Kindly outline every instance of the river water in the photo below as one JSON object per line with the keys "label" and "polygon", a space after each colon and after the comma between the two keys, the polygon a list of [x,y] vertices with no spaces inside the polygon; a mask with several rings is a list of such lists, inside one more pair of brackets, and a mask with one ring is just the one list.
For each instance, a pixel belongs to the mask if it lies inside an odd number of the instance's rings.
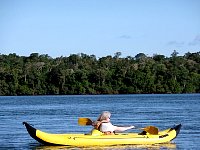
{"label": "river water", "polygon": [[[64,96],[5,96],[0,97],[0,149],[77,149],[83,149],[81,148],[71,147],[45,146],[41,145],[36,141],[30,137],[22,123],[24,121],[26,121],[33,125],[40,130],[52,133],[87,133],[91,130],[91,126],[80,126],[76,123],[79,117],[87,117],[95,120],[102,111],[106,110],[112,113],[111,119],[113,124],[118,125],[134,125],[138,127],[144,127],[150,125],[156,126],[161,130],[180,123],[183,125],[179,134],[178,137],[171,142],[166,144],[147,146],[142,145],[103,147],[90,147],[84,149],[116,149],[131,150],[135,149],[139,150],[154,149],[200,149],[200,94],[166,94],[162,95],[158,94],[142,94],[140,95],[86,95]],[[134,130],[130,130],[127,132],[140,132],[135,129]]]}

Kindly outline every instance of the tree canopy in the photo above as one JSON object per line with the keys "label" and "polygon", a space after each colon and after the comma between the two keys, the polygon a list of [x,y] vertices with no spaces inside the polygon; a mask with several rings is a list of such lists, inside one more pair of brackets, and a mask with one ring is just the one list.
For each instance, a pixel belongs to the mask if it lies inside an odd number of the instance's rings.
{"label": "tree canopy", "polygon": [[67,57],[60,56],[62,57],[53,58],[47,55],[41,55],[37,53],[33,53],[26,57],[24,56],[19,56],[15,53],[7,55],[0,54],[0,95],[51,95],[82,94],[125,94],[156,93],[200,93],[200,52],[194,53],[189,52],[182,56],[178,56],[178,54],[175,50],[170,57],[156,54],[150,58],[141,52],[134,57],[129,56],[125,58],[121,58],[121,52],[115,53],[114,57],[108,56],[97,59],[95,55],[79,54],[73,54]]}

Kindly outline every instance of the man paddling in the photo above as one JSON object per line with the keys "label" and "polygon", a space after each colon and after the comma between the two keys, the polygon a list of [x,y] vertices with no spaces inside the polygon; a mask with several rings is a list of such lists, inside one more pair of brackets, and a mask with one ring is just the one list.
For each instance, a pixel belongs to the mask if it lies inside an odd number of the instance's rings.
{"label": "man paddling", "polygon": [[96,129],[102,132],[107,135],[114,134],[116,132],[123,132],[123,131],[135,128],[135,126],[121,127],[113,125],[112,124],[110,121],[111,113],[108,111],[103,111],[100,115],[97,120],[92,123],[92,124],[94,127]]}

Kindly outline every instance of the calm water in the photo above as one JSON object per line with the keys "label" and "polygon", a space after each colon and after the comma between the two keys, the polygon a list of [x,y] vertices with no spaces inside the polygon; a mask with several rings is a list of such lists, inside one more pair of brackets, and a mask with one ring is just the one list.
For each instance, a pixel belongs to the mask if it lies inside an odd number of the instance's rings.
{"label": "calm water", "polygon": [[[79,132],[86,133],[91,130],[91,126],[84,127],[77,124],[78,117],[88,117],[95,120],[101,111],[107,110],[111,111],[112,115],[111,119],[113,124],[120,125],[134,125],[138,127],[142,127],[150,125],[156,126],[160,129],[165,129],[181,122],[183,126],[180,133],[176,139],[169,144],[146,146],[137,145],[135,146],[109,147],[97,148],[100,149],[136,149],[140,150],[147,149],[199,149],[200,145],[200,99],[200,94],[186,94],[182,95],[106,95],[84,96],[34,96],[12,97],[0,97],[0,149],[65,149],[68,147],[62,147],[52,146],[54,147],[43,146],[29,136],[25,128],[22,124],[23,121],[27,121],[35,127],[44,131],[54,133],[69,133]],[[137,132],[137,130],[129,130],[129,132]],[[79,148],[69,148],[72,149],[81,149]],[[92,149],[91,147],[85,149]]]}

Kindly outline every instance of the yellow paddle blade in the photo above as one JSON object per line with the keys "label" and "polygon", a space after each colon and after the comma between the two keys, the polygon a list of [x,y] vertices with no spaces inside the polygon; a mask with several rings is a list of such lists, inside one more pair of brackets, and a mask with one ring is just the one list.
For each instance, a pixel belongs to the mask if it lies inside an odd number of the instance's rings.
{"label": "yellow paddle blade", "polygon": [[79,118],[78,120],[78,124],[84,126],[88,125],[92,125],[93,121],[91,119],[87,118]]}
{"label": "yellow paddle blade", "polygon": [[157,127],[152,126],[148,126],[144,128],[141,129],[143,130],[150,134],[154,135],[158,135],[158,133],[159,131]]}

